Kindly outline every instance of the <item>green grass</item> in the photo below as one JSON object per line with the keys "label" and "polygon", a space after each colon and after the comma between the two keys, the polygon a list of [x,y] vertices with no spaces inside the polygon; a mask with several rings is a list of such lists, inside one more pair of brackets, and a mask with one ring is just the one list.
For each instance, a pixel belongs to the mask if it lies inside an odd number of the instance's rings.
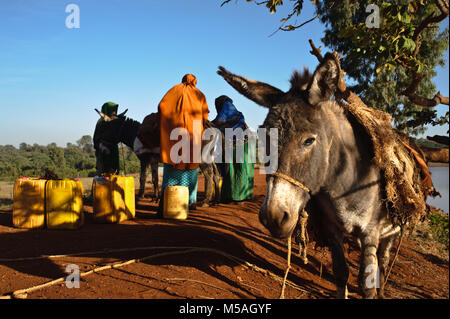
{"label": "green grass", "polygon": [[428,219],[430,230],[434,239],[446,246],[448,251],[449,245],[449,216],[441,211],[434,211],[430,213]]}
{"label": "green grass", "polygon": [[424,253],[433,255],[448,263],[449,259],[449,219],[448,215],[437,209],[432,211],[424,221],[417,224],[413,232],[409,237],[414,242],[415,242],[420,251]]}

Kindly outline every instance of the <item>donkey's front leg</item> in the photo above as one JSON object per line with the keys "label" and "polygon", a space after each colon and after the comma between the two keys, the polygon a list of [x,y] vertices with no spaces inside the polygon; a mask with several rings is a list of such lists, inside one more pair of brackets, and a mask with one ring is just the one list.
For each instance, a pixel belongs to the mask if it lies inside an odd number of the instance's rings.
{"label": "donkey's front leg", "polygon": [[377,253],[379,268],[380,268],[379,275],[379,280],[380,282],[378,292],[378,298],[384,298],[384,289],[386,277],[386,272],[388,269],[389,263],[390,249],[395,239],[398,235],[398,231],[380,240],[380,242]]}
{"label": "donkey's front leg", "polygon": [[210,164],[202,163],[201,162],[200,167],[205,179],[205,198],[201,204],[202,207],[208,207],[210,204],[212,200],[212,196],[213,176],[213,170]]}
{"label": "donkey's front leg", "polygon": [[144,196],[145,187],[146,179],[146,175],[148,164],[149,164],[147,160],[143,159],[140,159],[140,185],[138,195],[139,198],[143,198]]}
{"label": "donkey's front leg", "polygon": [[220,203],[221,195],[220,178],[220,174],[215,163],[212,163],[213,171],[213,179],[215,195],[214,198],[214,203]]}
{"label": "donkey's front leg", "polygon": [[361,239],[362,246],[359,276],[359,285],[362,291],[363,297],[367,299],[372,299],[376,297],[376,289],[380,287],[379,269],[377,259],[378,238],[372,238],[372,236],[370,236]]}
{"label": "donkey's front leg", "polygon": [[347,285],[349,276],[349,270],[347,262],[345,256],[343,243],[342,238],[335,238],[330,241],[329,245],[332,255],[332,260],[333,272],[335,277],[335,281],[337,289],[336,297],[339,299],[347,299],[348,297]]}
{"label": "donkey's front leg", "polygon": [[159,155],[157,156],[153,156],[150,160],[151,169],[152,175],[152,182],[154,190],[153,191],[154,199],[158,204],[160,199],[159,188],[159,177],[158,173],[159,159]]}

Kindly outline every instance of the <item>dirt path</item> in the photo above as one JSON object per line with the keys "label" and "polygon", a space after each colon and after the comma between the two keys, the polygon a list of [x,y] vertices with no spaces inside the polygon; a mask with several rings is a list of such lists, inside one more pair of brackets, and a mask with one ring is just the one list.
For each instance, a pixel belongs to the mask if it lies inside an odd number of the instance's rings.
{"label": "dirt path", "polygon": [[[79,288],[68,289],[64,283],[44,288],[28,294],[28,298],[193,298],[279,298],[280,284],[275,277],[264,270],[279,277],[283,277],[286,261],[286,244],[271,237],[258,221],[258,210],[263,200],[265,191],[265,177],[258,175],[256,179],[254,200],[238,205],[220,205],[191,211],[188,220],[181,221],[154,219],[156,206],[147,200],[137,202],[137,219],[115,225],[93,224],[89,217],[93,207],[84,206],[88,214],[86,225],[78,231],[21,230],[11,227],[11,210],[0,211],[0,260],[0,296],[22,289],[48,282],[68,275],[65,271],[67,265],[74,264],[83,272],[108,264],[164,253],[171,253],[115,269],[106,270],[83,277]],[[449,298],[449,273],[448,262],[428,253],[419,250],[414,242],[406,240],[402,248],[386,289],[386,298]],[[296,287],[286,287],[286,298],[298,299],[315,298],[333,298],[334,292],[330,253],[326,250],[314,250],[310,243],[309,252],[309,262],[306,266],[297,255],[293,255],[293,265],[288,278]],[[359,252],[352,242],[346,244],[350,270],[349,298],[360,298],[356,282],[358,268]],[[15,261],[3,261],[9,259],[61,254],[78,254],[74,256]],[[173,249],[167,247],[198,247],[214,249],[187,252],[187,248]],[[203,190],[202,177],[198,189]],[[252,264],[246,266],[242,260]]]}

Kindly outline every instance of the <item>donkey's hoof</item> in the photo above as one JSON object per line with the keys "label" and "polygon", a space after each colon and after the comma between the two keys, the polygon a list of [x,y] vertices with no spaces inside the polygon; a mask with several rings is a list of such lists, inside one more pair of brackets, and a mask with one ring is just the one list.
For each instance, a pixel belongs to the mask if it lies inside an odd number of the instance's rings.
{"label": "donkey's hoof", "polygon": [[348,292],[347,287],[337,287],[336,298],[339,299],[348,299]]}
{"label": "donkey's hoof", "polygon": [[200,207],[210,207],[210,204],[207,202],[202,202],[200,205]]}

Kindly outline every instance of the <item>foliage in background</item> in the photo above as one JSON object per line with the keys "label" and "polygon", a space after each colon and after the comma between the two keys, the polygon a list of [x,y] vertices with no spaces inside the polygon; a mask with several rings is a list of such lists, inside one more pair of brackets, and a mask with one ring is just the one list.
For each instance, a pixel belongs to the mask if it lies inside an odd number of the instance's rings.
{"label": "foliage in background", "polygon": [[[436,93],[436,87],[432,80],[436,74],[435,69],[439,66],[444,67],[446,62],[444,54],[448,47],[448,28],[441,32],[438,24],[420,30],[421,25],[429,16],[439,16],[439,10],[434,1],[418,0],[397,0],[388,2],[381,0],[366,0],[356,1],[344,0],[342,4],[329,10],[332,0],[319,2],[318,7],[321,21],[326,25],[325,35],[322,40],[325,45],[333,50],[345,53],[341,62],[343,68],[355,84],[349,87],[364,100],[367,105],[387,112],[392,115],[396,127],[404,132],[415,135],[424,132],[426,124],[439,125],[448,124],[449,113],[442,117],[437,116],[435,108],[422,105],[421,101],[409,97],[407,91],[416,84],[415,95],[432,100]],[[376,4],[380,9],[380,28],[368,28],[365,21],[371,13],[365,10],[371,4]]]}
{"label": "foliage in background", "polygon": [[130,148],[123,144],[119,144],[119,152],[120,156],[119,161],[119,166],[120,172],[125,173],[123,174],[139,173],[140,171],[140,162],[136,155],[131,148]]}
{"label": "foliage in background", "polygon": [[417,139],[415,139],[416,144],[420,147],[433,148],[437,149],[444,148],[448,148],[448,146],[431,141],[427,139],[421,138]]}
{"label": "foliage in background", "polygon": [[[282,5],[290,6],[289,13],[281,19],[279,30],[290,31],[297,30],[307,23],[319,18],[325,27],[325,34],[321,41],[330,49],[342,53],[341,66],[346,71],[349,80],[348,87],[362,98],[367,105],[388,112],[393,118],[394,126],[406,133],[415,135],[425,132],[425,125],[449,125],[449,113],[439,117],[433,107],[440,104],[448,104],[448,98],[441,96],[432,80],[436,74],[435,70],[437,66],[444,67],[446,62],[444,54],[448,47],[448,28],[441,32],[439,25],[444,19],[448,19],[448,3],[444,0],[394,0],[390,1],[378,0],[311,0],[316,8],[316,15],[312,17],[305,17],[302,23],[289,24],[301,16],[305,0],[272,0],[260,1],[246,0],[266,7],[272,15]],[[376,4],[380,10],[380,23],[378,28],[368,28],[366,21],[373,13],[369,6]],[[221,5],[231,2],[231,0],[224,0]]]}
{"label": "foliage in background", "polygon": [[[54,143],[44,146],[36,144],[32,145],[21,143],[18,149],[12,145],[0,146],[0,179],[7,180],[13,180],[21,176],[36,177],[42,177],[45,167],[56,173],[60,178],[87,177],[94,176],[96,171],[96,165],[95,152],[91,136],[87,135],[79,139],[76,144],[68,143],[65,148],[59,147]],[[139,161],[132,151],[125,147],[120,147],[120,154],[125,157],[120,158],[121,171],[125,168],[127,173],[134,173],[139,172]],[[126,162],[124,166],[123,158]]]}

